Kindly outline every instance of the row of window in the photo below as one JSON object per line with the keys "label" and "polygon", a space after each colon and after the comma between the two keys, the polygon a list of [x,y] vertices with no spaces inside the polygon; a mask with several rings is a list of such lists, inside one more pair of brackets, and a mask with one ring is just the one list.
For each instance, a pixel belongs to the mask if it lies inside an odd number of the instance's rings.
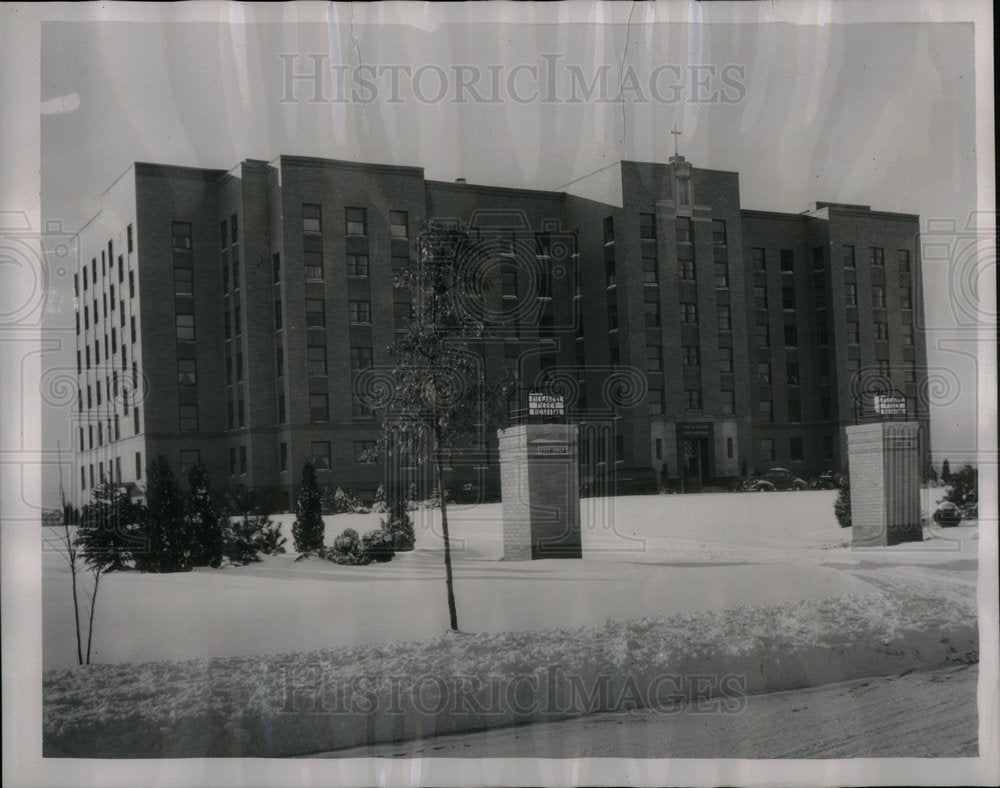
{"label": "row of window", "polygon": [[[758,459],[762,462],[776,462],[776,438],[760,438]],[[794,462],[804,461],[805,457],[804,450],[804,438],[792,435],[789,439],[789,459]],[[821,437],[821,453],[823,459],[833,459],[833,436],[826,435]]]}
{"label": "row of window", "polygon": [[[359,207],[345,207],[344,226],[345,234],[351,236],[368,236],[367,208]],[[323,232],[322,205],[303,203],[302,208],[302,233],[319,234]],[[408,239],[408,212],[396,210],[389,210],[389,223],[391,238]]]}
{"label": "row of window", "polygon": [[[695,238],[693,221],[690,217],[678,216],[675,220],[675,226],[676,242],[683,244],[693,244]],[[655,215],[651,213],[639,213],[639,221],[640,241],[655,241],[657,237]],[[728,242],[726,221],[722,219],[712,219],[712,241],[715,246],[726,246]],[[603,239],[605,244],[615,243],[614,217],[604,217],[603,224]]]}
{"label": "row of window", "polygon": [[[82,280],[83,290],[88,290],[90,280],[97,286],[97,257],[91,259],[90,270],[90,276],[88,280],[88,267],[84,264],[80,273],[74,274],[74,293],[76,297],[80,298],[80,285]],[[113,241],[109,240],[107,244],[107,251],[101,250],[101,277],[106,276],[109,269],[114,266]],[[130,255],[133,251],[133,234],[132,225],[128,224],[126,230],[127,251]],[[123,256],[119,255],[117,259],[119,268],[119,282],[122,282]]]}
{"label": "row of window", "polygon": [[[87,479],[89,470],[89,488],[92,489],[98,485],[107,482],[122,483],[121,457],[115,457],[113,462],[109,459],[107,463],[107,477],[105,473],[105,465],[103,461],[97,463],[96,467],[97,471],[95,475],[95,466],[92,462],[88,467],[80,465],[80,481],[82,490],[88,489]],[[142,477],[142,457],[141,452],[135,452],[134,458],[135,466],[135,478],[139,481]]]}

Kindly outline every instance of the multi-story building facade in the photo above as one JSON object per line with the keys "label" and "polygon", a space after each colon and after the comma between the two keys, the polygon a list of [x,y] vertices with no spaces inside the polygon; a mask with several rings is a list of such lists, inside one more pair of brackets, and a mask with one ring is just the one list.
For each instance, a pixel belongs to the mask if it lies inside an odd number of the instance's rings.
{"label": "multi-story building facade", "polygon": [[[779,464],[802,476],[846,466],[845,426],[872,416],[858,404],[858,375],[875,371],[878,384],[906,398],[908,417],[927,424],[926,403],[920,398],[926,367],[917,241],[918,216],[873,211],[866,206],[820,203],[801,215],[742,209],[737,173],[696,168],[679,155],[664,163],[619,162],[554,192],[428,181],[422,169],[283,156],[269,163],[247,159],[230,172],[136,163],[105,193],[102,211],[80,233],[84,259],[76,275],[78,395],[78,487],[83,494],[104,479],[143,485],[146,463],[162,454],[180,474],[201,460],[217,488],[253,487],[273,494],[280,507],[292,501],[303,462],[313,461],[321,482],[371,496],[384,471],[366,458],[382,424],[358,381],[392,361],[386,349],[411,317],[413,293],[394,285],[395,273],[413,263],[418,232],[430,218],[469,223],[483,286],[469,296],[469,309],[484,309],[495,330],[473,345],[488,379],[506,368],[518,374],[515,411],[536,388],[563,392],[570,419],[580,422],[584,470],[644,465],[691,488]],[[487,435],[468,455],[481,476],[497,475],[496,436]]]}

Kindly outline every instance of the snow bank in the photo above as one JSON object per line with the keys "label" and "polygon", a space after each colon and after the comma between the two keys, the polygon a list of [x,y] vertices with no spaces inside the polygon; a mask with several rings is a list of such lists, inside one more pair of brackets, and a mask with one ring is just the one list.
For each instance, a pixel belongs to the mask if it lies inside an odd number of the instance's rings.
{"label": "snow bank", "polygon": [[[748,695],[977,660],[978,642],[975,604],[957,598],[877,593],[605,623],[601,626],[560,630],[466,635],[454,633],[429,641],[360,646],[292,654],[82,667],[48,672],[44,678],[44,755],[51,757],[137,757],[286,756],[516,724],[649,706],[676,712],[678,701],[703,699],[702,711],[738,712]],[[334,622],[317,618],[315,626],[335,626]]]}

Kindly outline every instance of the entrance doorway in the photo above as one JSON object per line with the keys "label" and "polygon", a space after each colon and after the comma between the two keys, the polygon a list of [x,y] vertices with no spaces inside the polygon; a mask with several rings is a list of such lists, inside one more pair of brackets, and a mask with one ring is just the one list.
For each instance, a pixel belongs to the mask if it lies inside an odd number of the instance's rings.
{"label": "entrance doorway", "polygon": [[708,441],[704,438],[682,438],[683,462],[683,488],[685,492],[698,492],[708,480]]}

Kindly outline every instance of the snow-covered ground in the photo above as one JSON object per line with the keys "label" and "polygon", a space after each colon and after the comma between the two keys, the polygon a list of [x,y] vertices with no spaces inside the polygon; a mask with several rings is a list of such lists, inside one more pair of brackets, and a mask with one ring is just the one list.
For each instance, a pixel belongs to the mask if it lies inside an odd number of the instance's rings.
{"label": "snow-covered ground", "polygon": [[[507,706],[493,714],[401,712],[394,716],[392,686],[352,688],[374,702],[374,711],[316,716],[299,713],[311,701],[309,676],[431,677],[422,689],[440,689],[434,677],[499,677],[502,687],[540,670],[558,669],[578,677],[579,688],[603,675],[620,691],[632,676],[642,694],[658,676],[715,675],[716,688],[674,687],[683,696],[719,693],[718,676],[741,676],[740,692],[762,692],[974,660],[977,647],[975,595],[977,526],[926,530],[924,543],[854,551],[832,514],[833,492],[644,496],[582,501],[584,559],[503,563],[500,505],[449,508],[461,636],[448,635],[438,511],[416,511],[417,549],[384,565],[348,567],[281,554],[250,566],[170,575],[114,574],[102,579],[94,636],[94,667],[46,673],[46,746],[85,756],[105,746],[117,753],[178,754],[289,754],[508,723],[521,719]],[[76,662],[67,568],[57,555],[47,550],[43,563],[43,662],[46,670],[69,668]],[[327,517],[326,543],[348,526],[361,532],[377,526],[378,514]],[[206,742],[204,724],[220,729],[219,738]],[[292,516],[280,517],[289,538]],[[526,678],[518,686],[536,692]]]}

